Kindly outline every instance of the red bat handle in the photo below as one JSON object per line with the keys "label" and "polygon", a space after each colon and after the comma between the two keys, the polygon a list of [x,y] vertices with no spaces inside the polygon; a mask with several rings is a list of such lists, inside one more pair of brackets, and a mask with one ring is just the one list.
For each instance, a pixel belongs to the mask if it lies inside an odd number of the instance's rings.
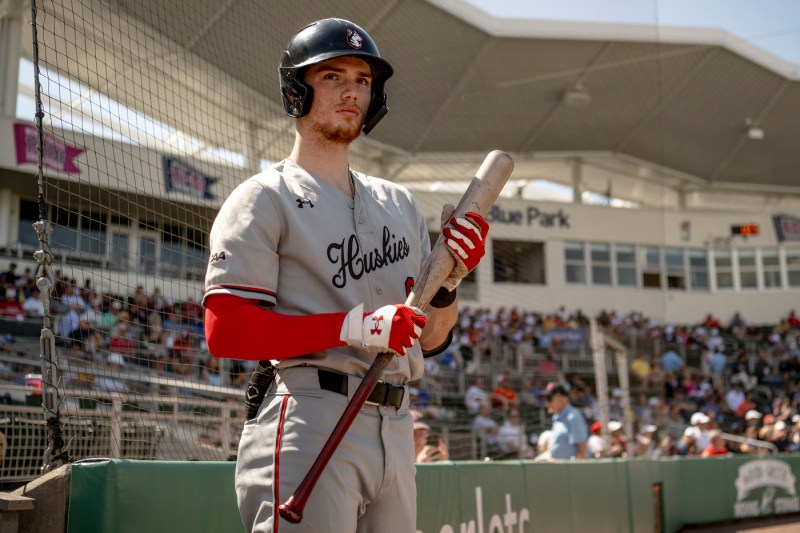
{"label": "red bat handle", "polygon": [[279,505],[279,513],[283,518],[292,523],[299,523],[303,517],[303,511],[309,497],[320,476],[346,433],[384,372],[386,367],[395,355],[389,353],[379,353],[374,360],[330,435],[317,458],[302,481],[294,492],[285,503]]}

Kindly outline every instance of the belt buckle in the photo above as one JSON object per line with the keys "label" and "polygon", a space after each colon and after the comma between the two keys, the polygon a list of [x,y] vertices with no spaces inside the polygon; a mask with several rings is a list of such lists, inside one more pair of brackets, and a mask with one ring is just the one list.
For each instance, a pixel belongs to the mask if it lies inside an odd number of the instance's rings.
{"label": "belt buckle", "polygon": [[370,393],[370,397],[374,393],[379,386],[384,386],[384,393],[383,398],[381,402],[370,401],[368,398],[364,403],[364,405],[374,406],[378,406],[385,405],[386,399],[388,392],[387,383],[382,381],[378,381],[373,389]]}

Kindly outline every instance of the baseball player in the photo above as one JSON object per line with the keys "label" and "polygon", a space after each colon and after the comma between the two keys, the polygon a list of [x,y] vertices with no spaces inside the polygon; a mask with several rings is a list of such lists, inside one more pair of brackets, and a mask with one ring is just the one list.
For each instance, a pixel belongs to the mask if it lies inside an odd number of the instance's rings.
{"label": "baseball player", "polygon": [[[296,140],[290,156],[238,186],[222,206],[210,233],[210,255],[204,299],[207,344],[216,357],[270,361],[277,369],[275,380],[254,417],[246,421],[239,444],[235,484],[242,520],[248,531],[415,532],[416,502],[413,426],[406,383],[423,375],[423,357],[437,354],[449,344],[457,315],[456,286],[477,264],[484,253],[487,222],[478,214],[452,218],[452,206],[445,206],[442,229],[457,265],[425,311],[403,305],[431,248],[424,216],[409,192],[399,185],[349,169],[348,147],[362,132],[369,133],[387,112],[385,83],[394,72],[368,34],[359,26],[342,19],[324,19],[308,25],[292,37],[280,60],[280,88],[286,113],[296,118]],[[303,522],[294,525],[279,517],[277,506],[294,492],[314,461],[378,352],[396,354],[325,469],[306,505]]]}

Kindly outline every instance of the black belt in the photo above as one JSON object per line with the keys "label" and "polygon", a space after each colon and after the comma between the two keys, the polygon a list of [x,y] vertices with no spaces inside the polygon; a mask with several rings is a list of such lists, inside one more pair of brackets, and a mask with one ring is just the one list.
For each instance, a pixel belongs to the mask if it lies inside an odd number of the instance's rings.
{"label": "black belt", "polygon": [[[366,403],[388,406],[399,408],[402,404],[404,393],[404,387],[392,385],[384,382],[378,382],[370,395],[366,401]],[[321,369],[318,369],[318,373],[320,388],[347,396],[348,394],[348,377],[347,375]]]}

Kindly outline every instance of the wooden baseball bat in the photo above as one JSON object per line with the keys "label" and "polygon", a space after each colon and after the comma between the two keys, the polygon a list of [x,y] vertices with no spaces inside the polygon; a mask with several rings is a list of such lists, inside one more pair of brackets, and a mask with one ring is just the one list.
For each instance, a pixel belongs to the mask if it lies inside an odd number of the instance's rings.
{"label": "wooden baseball bat", "polygon": [[[290,523],[299,523],[303,517],[303,510],[319,477],[370,394],[382,376],[385,369],[394,356],[390,353],[380,353],[376,357],[347,406],[315,461],[298,487],[285,503],[279,505],[279,514]],[[476,212],[485,217],[510,176],[514,166],[511,157],[498,149],[488,154],[455,210],[453,216],[463,217],[466,212]],[[417,307],[424,310],[455,266],[455,260],[447,250],[444,241],[444,237],[441,233],[432,249],[411,292],[407,298],[406,305]]]}

